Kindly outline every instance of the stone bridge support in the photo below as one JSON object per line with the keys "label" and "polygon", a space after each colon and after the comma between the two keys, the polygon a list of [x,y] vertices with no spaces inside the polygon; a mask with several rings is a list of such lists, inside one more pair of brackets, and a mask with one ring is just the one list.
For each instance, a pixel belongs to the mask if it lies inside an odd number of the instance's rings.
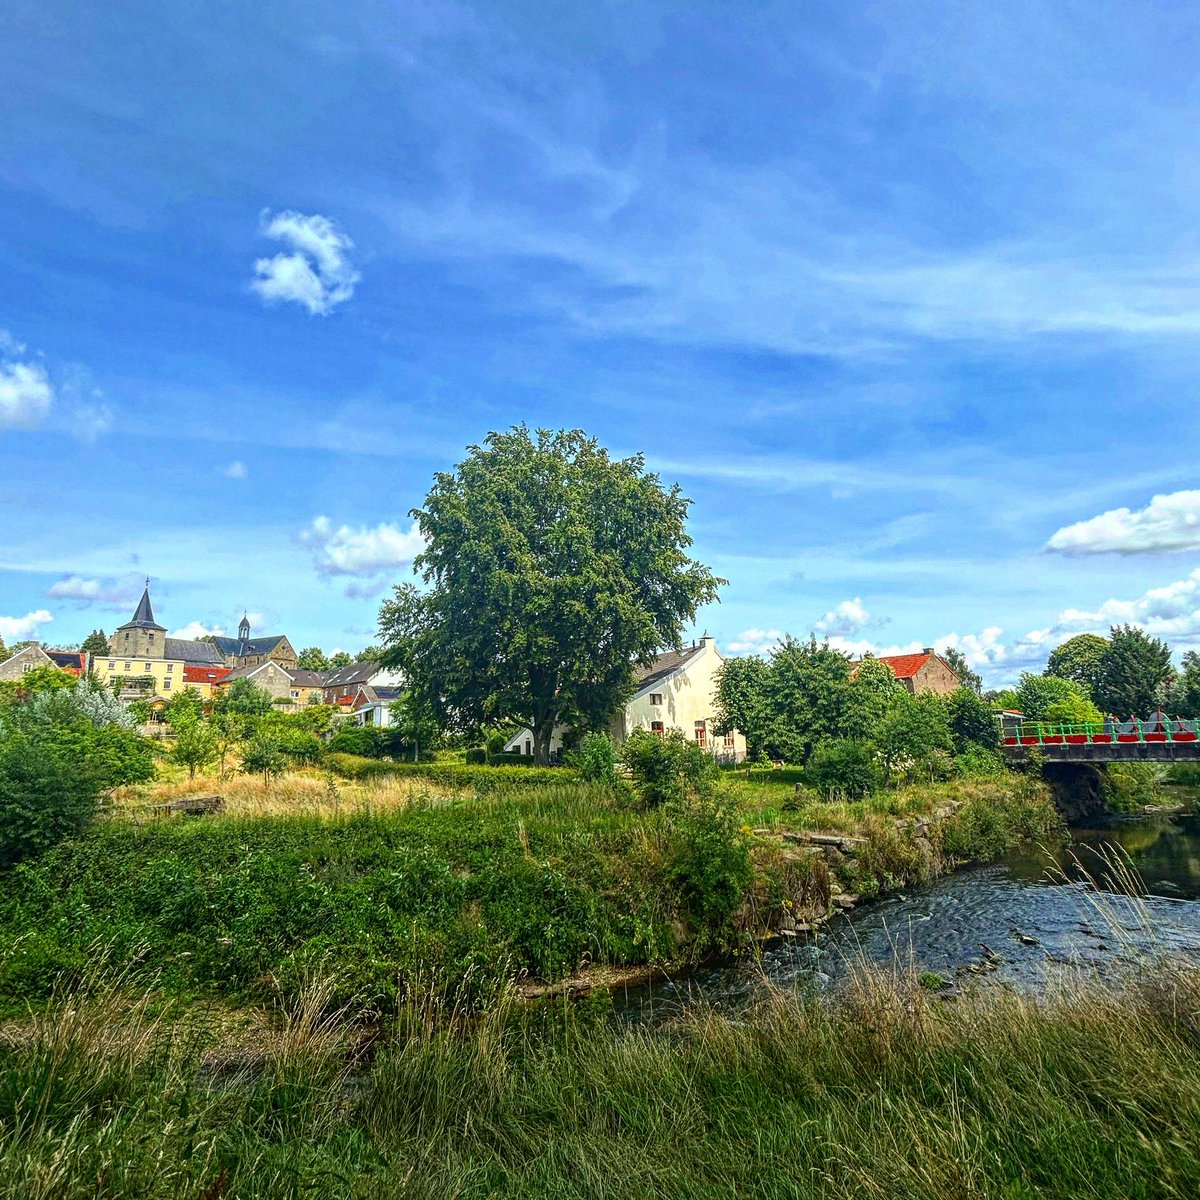
{"label": "stone bridge support", "polygon": [[1105,809],[1102,792],[1102,766],[1075,762],[1046,762],[1043,769],[1043,778],[1051,789],[1056,806],[1068,824],[1081,824],[1103,813]]}

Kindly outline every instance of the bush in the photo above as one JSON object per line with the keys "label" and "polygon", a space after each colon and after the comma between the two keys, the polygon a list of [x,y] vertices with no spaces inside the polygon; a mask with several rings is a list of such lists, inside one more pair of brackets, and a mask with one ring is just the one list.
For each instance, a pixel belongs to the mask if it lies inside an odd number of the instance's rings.
{"label": "bush", "polygon": [[525,766],[533,766],[535,762],[534,757],[516,752],[501,752],[488,755],[487,762],[492,765]]}
{"label": "bush", "polygon": [[672,821],[678,841],[670,877],[683,894],[698,935],[693,951],[701,952],[711,947],[728,943],[734,916],[741,906],[751,882],[752,872],[748,840],[739,827],[740,818],[732,799],[708,797],[680,809]]}
{"label": "bush", "polygon": [[1162,768],[1153,763],[1108,763],[1101,772],[1101,793],[1107,807],[1114,812],[1134,812],[1145,806],[1161,803],[1163,798],[1159,788],[1159,782],[1163,774]]}
{"label": "bush", "polygon": [[560,784],[578,779],[578,773],[570,768],[555,767],[549,768],[481,765],[437,762],[424,763],[391,762],[362,758],[344,754],[332,753],[326,755],[324,765],[342,777],[358,780],[394,775],[424,778],[447,787],[470,789],[482,795],[507,784],[532,785]]}
{"label": "bush", "polygon": [[584,738],[579,749],[572,757],[572,765],[578,769],[582,779],[587,782],[613,787],[617,781],[617,756],[615,747],[611,737],[604,733],[591,733]]}
{"label": "bush", "polygon": [[243,771],[247,773],[261,773],[267,778],[284,770],[287,764],[286,756],[275,739],[264,735],[256,735],[245,747],[243,753]]}
{"label": "bush", "polygon": [[713,757],[693,742],[688,742],[680,731],[673,730],[662,736],[640,728],[627,738],[622,751],[622,758],[632,775],[635,787],[643,804],[647,807],[682,801],[691,794],[702,795],[710,792],[719,774],[719,769]]}
{"label": "bush", "polygon": [[853,798],[871,795],[879,789],[882,781],[882,774],[870,743],[851,740],[825,741],[818,745],[805,769],[805,780],[809,786],[826,795],[838,793]]}
{"label": "bush", "polygon": [[63,839],[81,831],[93,815],[100,788],[98,775],[64,747],[37,740],[22,730],[6,730],[0,740],[0,868],[6,868],[26,857],[44,851]]}
{"label": "bush", "polygon": [[1000,755],[976,745],[957,755],[954,761],[955,772],[965,778],[989,778],[1002,776],[1008,768]]}
{"label": "bush", "polygon": [[472,765],[484,765],[487,761],[487,751],[485,747],[472,747],[467,750],[465,754],[465,763]]}
{"label": "bush", "polygon": [[353,755],[369,758],[381,758],[384,752],[380,731],[371,726],[345,726],[337,731],[329,741],[327,748],[330,752]]}

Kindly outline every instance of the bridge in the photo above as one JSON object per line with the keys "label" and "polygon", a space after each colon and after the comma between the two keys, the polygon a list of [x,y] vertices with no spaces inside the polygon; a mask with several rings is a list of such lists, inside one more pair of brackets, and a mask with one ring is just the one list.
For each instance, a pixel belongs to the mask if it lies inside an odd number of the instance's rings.
{"label": "bridge", "polygon": [[1060,724],[1006,719],[1002,728],[1002,747],[1006,756],[1017,762],[1026,760],[1032,751],[1038,753],[1048,763],[1098,764],[1120,762],[1155,762],[1200,761],[1200,721],[1166,717],[1161,711],[1150,718],[1121,721],[1109,718],[1101,724]]}

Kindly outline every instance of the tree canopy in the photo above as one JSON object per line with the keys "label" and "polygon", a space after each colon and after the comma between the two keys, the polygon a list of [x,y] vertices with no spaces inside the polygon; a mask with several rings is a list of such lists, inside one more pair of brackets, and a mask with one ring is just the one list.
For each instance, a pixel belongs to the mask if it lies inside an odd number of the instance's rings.
{"label": "tree canopy", "polygon": [[107,636],[102,629],[95,629],[81,643],[80,650],[91,656],[106,656],[110,650]]}
{"label": "tree canopy", "polygon": [[556,723],[602,728],[633,690],[633,664],[648,664],[660,649],[677,645],[699,606],[716,599],[721,580],[686,553],[692,542],[685,525],[690,504],[676,484],[666,488],[639,455],[617,461],[580,430],[552,432],[521,427],[490,435],[453,471],[438,473],[422,507],[412,511],[426,546],[414,563],[427,587],[398,586],[379,614],[384,664],[400,668],[436,714],[469,728],[511,719],[531,728],[537,761],[548,762],[551,736]]}
{"label": "tree canopy", "polygon": [[1121,716],[1146,716],[1164,700],[1164,691],[1173,674],[1169,648],[1164,641],[1150,636],[1138,627],[1127,624],[1111,628],[1109,642],[1098,664],[1095,688],[1095,701],[1104,711]]}
{"label": "tree canopy", "polygon": [[302,669],[314,671],[324,671],[330,668],[330,661],[321,648],[316,646],[311,646],[301,650],[297,657],[297,666]]}
{"label": "tree canopy", "polygon": [[941,655],[942,659],[951,667],[959,681],[960,685],[977,694],[981,694],[983,681],[981,676],[971,668],[964,654],[955,647],[948,647]]}
{"label": "tree canopy", "polygon": [[1109,646],[1109,640],[1096,634],[1085,633],[1073,636],[1050,653],[1045,675],[1066,679],[1077,684],[1088,698],[1094,698],[1101,659]]}

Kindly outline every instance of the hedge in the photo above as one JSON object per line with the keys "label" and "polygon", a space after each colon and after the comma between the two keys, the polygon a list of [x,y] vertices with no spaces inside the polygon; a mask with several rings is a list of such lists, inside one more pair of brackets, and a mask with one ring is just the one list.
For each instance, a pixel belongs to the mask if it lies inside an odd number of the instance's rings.
{"label": "hedge", "polygon": [[556,767],[549,768],[506,766],[485,766],[450,763],[410,763],[385,761],[338,753],[329,753],[324,760],[324,765],[342,777],[357,780],[386,776],[404,776],[426,778],[431,782],[452,787],[469,787],[482,794],[504,784],[539,785],[561,784],[579,780],[578,772],[572,768]]}

